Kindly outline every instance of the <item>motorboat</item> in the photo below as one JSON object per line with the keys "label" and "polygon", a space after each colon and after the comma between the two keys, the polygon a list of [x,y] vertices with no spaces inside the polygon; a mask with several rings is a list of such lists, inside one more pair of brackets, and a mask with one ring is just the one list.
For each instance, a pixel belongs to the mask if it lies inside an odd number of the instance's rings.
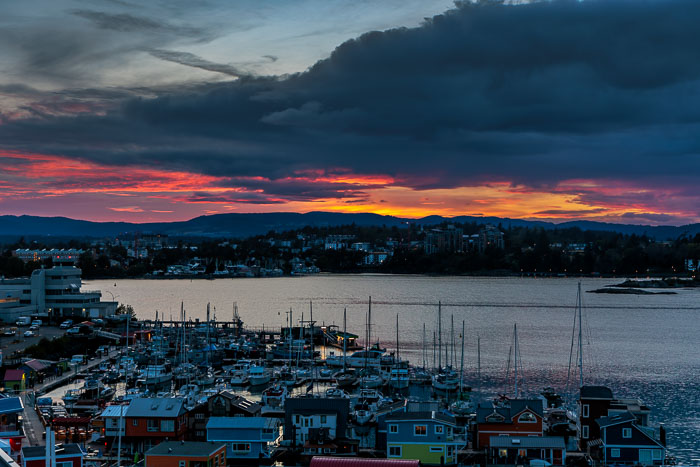
{"label": "motorboat", "polygon": [[268,384],[272,380],[272,375],[269,369],[261,365],[254,365],[249,368],[248,374],[248,379],[251,386],[260,386]]}

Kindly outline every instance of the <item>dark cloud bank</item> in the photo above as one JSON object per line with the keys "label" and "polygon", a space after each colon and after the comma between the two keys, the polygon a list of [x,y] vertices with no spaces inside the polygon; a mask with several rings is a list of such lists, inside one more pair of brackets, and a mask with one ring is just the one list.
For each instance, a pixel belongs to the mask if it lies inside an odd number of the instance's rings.
{"label": "dark cloud bank", "polygon": [[[386,173],[413,187],[448,187],[486,180],[505,180],[542,187],[570,178],[606,178],[640,184],[695,187],[700,179],[700,2],[695,0],[593,1],[557,1],[511,6],[496,3],[464,4],[413,29],[372,32],[340,45],[331,56],[303,73],[285,77],[241,76],[239,80],[193,92],[188,90],[153,99],[129,99],[105,116],[49,117],[8,122],[0,126],[0,147],[74,156],[111,164],[143,164],[155,167],[185,169],[216,175],[282,177],[313,168],[347,167],[358,173]],[[114,28],[144,27],[132,18],[120,18]],[[238,75],[237,69],[196,62],[217,71]],[[167,60],[191,62],[197,57],[168,54]],[[107,19],[93,15],[89,19],[101,24]]]}

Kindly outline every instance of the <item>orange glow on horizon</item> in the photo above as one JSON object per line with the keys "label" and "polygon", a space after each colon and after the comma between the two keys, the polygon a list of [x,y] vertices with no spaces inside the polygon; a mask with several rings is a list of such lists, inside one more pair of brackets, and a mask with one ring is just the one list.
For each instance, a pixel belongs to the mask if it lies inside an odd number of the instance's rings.
{"label": "orange glow on horizon", "polygon": [[[187,220],[198,215],[237,212],[295,212],[326,211],[356,213],[372,213],[410,218],[438,215],[446,217],[463,216],[484,216],[552,220],[586,219],[620,222],[623,215],[656,216],[670,215],[691,220],[698,215],[681,208],[693,204],[671,189],[662,192],[624,183],[600,183],[595,180],[565,180],[552,187],[538,189],[506,182],[484,182],[479,185],[419,190],[401,184],[400,178],[383,174],[357,174],[343,168],[328,170],[306,170],[284,178],[275,180],[260,176],[235,177],[217,176],[147,167],[106,165],[58,156],[0,151],[0,182],[0,215],[14,206],[30,206],[24,210],[42,213],[65,209],[54,214],[78,218],[64,199],[79,200],[87,206],[82,217],[91,220],[116,220],[139,222]],[[653,204],[648,200],[663,199],[666,204]]]}

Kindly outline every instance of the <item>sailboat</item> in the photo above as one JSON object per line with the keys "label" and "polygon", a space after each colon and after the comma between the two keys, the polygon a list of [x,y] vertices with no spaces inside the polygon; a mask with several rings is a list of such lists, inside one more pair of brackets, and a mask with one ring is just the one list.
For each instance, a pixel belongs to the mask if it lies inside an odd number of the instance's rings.
{"label": "sailboat", "polygon": [[[348,388],[353,386],[357,384],[357,376],[355,370],[349,370],[347,367],[347,343],[345,339],[343,342],[343,366],[342,370],[333,375],[339,388]],[[344,309],[343,322],[343,332],[346,333],[347,332],[346,309]]]}
{"label": "sailboat", "polygon": [[408,361],[401,361],[399,351],[400,348],[399,343],[399,317],[397,313],[396,318],[396,362],[393,368],[391,369],[389,383],[391,387],[398,390],[405,389],[409,386],[410,379],[409,376]]}
{"label": "sailboat", "polygon": [[457,398],[450,406],[450,410],[457,415],[466,415],[472,411],[473,407],[469,392],[471,392],[471,388],[465,388],[463,376],[464,368],[464,351],[465,329],[465,324],[463,320],[462,327],[462,333],[460,372],[459,392]]}
{"label": "sailboat", "polygon": [[438,365],[440,368],[437,375],[433,376],[432,385],[434,390],[447,393],[456,391],[458,389],[459,381],[459,377],[457,374],[448,363],[446,357],[446,366],[442,367],[441,353],[442,349],[442,338],[441,315],[441,301],[438,304],[438,332],[439,340],[437,352],[439,361]]}

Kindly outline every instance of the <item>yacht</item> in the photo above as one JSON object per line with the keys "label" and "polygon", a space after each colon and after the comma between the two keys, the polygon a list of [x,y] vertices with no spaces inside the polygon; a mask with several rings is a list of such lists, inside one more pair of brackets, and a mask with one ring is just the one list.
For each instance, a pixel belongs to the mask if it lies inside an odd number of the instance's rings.
{"label": "yacht", "polygon": [[261,365],[253,365],[248,372],[248,379],[251,386],[260,386],[268,384],[271,380],[272,376],[271,372],[265,367]]}

